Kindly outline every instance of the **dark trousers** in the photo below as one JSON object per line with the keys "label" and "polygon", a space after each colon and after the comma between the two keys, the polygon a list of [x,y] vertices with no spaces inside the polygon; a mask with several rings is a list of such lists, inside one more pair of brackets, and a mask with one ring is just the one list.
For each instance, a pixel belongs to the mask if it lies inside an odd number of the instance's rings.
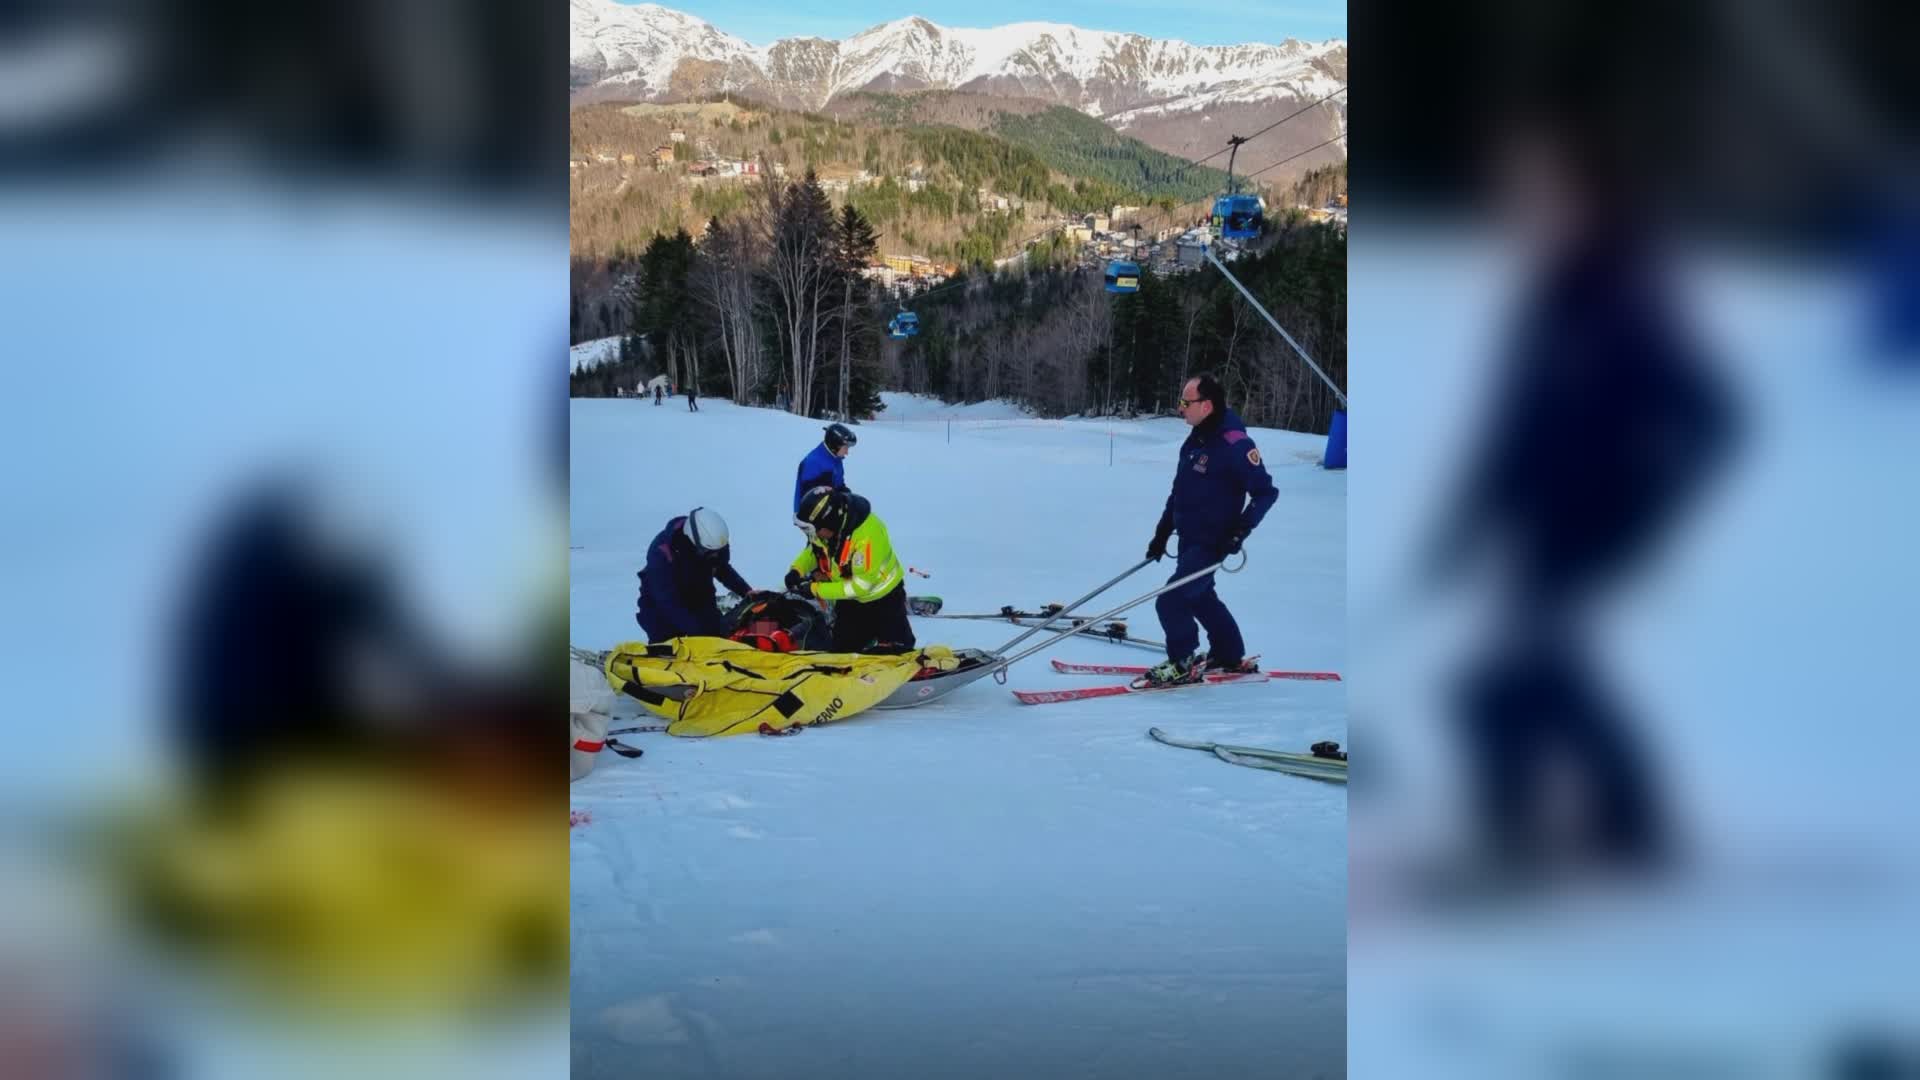
{"label": "dark trousers", "polygon": [[[1573,847],[1578,855],[1619,864],[1657,861],[1665,849],[1664,819],[1649,762],[1632,731],[1632,723],[1582,659],[1587,651],[1565,614],[1550,602],[1545,610],[1520,614],[1461,687],[1459,714],[1471,764],[1475,802],[1482,833],[1493,853],[1515,866],[1529,866],[1552,851]],[[1579,835],[1570,838],[1545,835],[1549,782],[1557,764],[1576,772],[1583,801]]]}
{"label": "dark trousers", "polygon": [[691,393],[688,397],[689,411],[698,411],[697,400]]}
{"label": "dark trousers", "polygon": [[[1169,659],[1183,662],[1199,648],[1199,627],[1205,627],[1212,656],[1223,659],[1243,658],[1244,642],[1236,622],[1215,591],[1214,575],[1210,573],[1176,589],[1161,594],[1156,601],[1156,609],[1164,633]],[[1219,555],[1211,545],[1183,543],[1170,582],[1219,561]]]}
{"label": "dark trousers", "polygon": [[871,602],[842,600],[834,603],[833,639],[833,652],[852,653],[894,654],[912,651],[917,645],[909,620],[908,590],[903,583],[886,596]]}

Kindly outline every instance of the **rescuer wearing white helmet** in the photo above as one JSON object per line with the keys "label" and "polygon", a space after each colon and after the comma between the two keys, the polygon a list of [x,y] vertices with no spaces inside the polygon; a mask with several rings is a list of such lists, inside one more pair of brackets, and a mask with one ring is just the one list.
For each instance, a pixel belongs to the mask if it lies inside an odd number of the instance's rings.
{"label": "rescuer wearing white helmet", "polygon": [[730,564],[729,529],[722,515],[703,506],[670,521],[649,545],[645,567],[639,574],[641,584],[636,619],[652,643],[684,636],[726,636],[726,626],[716,604],[713,583],[716,579],[729,590],[746,597],[754,591]]}

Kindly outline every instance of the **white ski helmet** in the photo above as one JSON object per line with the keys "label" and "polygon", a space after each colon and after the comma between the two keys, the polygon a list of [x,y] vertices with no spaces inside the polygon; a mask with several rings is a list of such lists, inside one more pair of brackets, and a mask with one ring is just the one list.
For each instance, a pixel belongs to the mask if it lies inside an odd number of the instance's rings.
{"label": "white ski helmet", "polygon": [[716,553],[729,545],[729,530],[724,518],[716,512],[702,507],[689,512],[682,530],[697,549],[709,553]]}

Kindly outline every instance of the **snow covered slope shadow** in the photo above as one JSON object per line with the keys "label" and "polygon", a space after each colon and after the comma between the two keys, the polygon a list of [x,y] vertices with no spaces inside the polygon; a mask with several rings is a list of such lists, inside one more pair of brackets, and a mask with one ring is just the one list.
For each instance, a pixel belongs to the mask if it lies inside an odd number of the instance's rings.
{"label": "snow covered slope shadow", "polygon": [[[868,714],[791,739],[678,740],[654,733],[623,737],[647,751],[639,761],[609,759],[571,788],[572,808],[591,817],[572,829],[573,1075],[1186,1077],[1344,1075],[1346,796],[1341,787],[1220,762],[1153,742],[1147,728],[1205,741],[1300,750],[1323,738],[1347,742],[1344,683],[1292,682],[1022,708],[1006,688],[983,680],[926,709]],[[1107,422],[1025,422],[945,424],[864,423],[846,475],[886,521],[902,559],[934,575],[911,583],[962,611],[1070,600],[1140,557],[1164,501],[1183,425],[1168,419],[1116,424],[1111,467]],[[737,568],[756,586],[775,586],[801,545],[790,515],[794,471],[822,424],[709,399],[693,414],[680,401],[583,400],[572,402],[571,643],[599,649],[640,635],[632,614],[644,546],[669,517],[704,504],[730,521]],[[1345,474],[1323,472],[1289,451],[1317,450],[1321,437],[1255,430],[1282,497],[1249,543],[1249,566],[1219,585],[1267,667],[1343,670]],[[1146,655],[1084,638],[1061,643],[1012,669],[1010,687],[1087,686],[1052,670],[1047,657],[1093,662]],[[922,641],[993,648],[1019,631],[990,622],[915,620]],[[1113,590],[1116,603],[1167,579],[1163,562]],[[1131,614],[1142,628],[1155,628],[1150,604]]]}

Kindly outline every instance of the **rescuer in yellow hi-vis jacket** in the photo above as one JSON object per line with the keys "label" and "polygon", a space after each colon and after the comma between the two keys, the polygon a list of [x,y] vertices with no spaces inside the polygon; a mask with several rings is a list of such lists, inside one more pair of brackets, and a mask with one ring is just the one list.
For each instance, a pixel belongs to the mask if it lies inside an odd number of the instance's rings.
{"label": "rescuer in yellow hi-vis jacket", "polygon": [[803,494],[794,524],[807,534],[808,543],[785,577],[788,590],[834,602],[833,652],[900,653],[915,649],[915,638],[909,621],[904,569],[893,551],[885,525],[864,497],[822,486]]}

